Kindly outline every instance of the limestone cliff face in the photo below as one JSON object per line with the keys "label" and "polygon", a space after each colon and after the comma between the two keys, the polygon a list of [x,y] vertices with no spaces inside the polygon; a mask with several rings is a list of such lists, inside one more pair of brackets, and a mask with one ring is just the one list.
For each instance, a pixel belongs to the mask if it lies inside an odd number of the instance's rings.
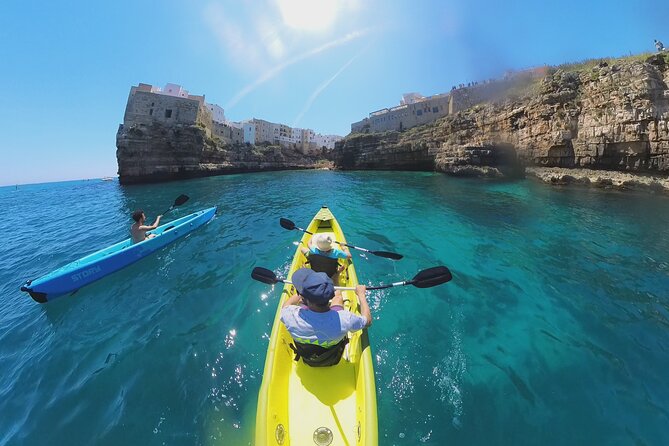
{"label": "limestone cliff face", "polygon": [[223,174],[272,170],[303,169],[328,166],[327,155],[306,155],[294,148],[278,146],[237,144],[231,144],[213,136],[204,125],[167,124],[155,122],[150,124],[121,125],[117,133],[117,155],[119,178],[122,184],[140,183],[173,180]]}
{"label": "limestone cliff face", "polygon": [[405,131],[374,134],[352,134],[336,145],[334,156],[335,166],[344,169],[432,169],[458,175],[513,176],[522,175],[523,166],[578,167],[669,174],[669,66],[664,56],[656,55],[640,61],[622,59],[612,64],[603,63],[578,70],[557,70],[543,79],[534,91],[516,99],[511,90],[505,100],[476,106],[441,119],[434,123]]}

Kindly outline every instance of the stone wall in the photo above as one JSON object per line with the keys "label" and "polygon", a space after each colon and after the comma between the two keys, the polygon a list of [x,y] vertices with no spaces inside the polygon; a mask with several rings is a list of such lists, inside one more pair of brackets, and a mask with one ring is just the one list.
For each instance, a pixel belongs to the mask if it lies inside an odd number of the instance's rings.
{"label": "stone wall", "polygon": [[435,95],[422,101],[386,109],[371,113],[369,117],[362,120],[351,125],[351,129],[352,133],[371,133],[389,131],[393,130],[400,131],[432,122],[439,118],[447,115],[449,108],[449,94]]}
{"label": "stone wall", "polygon": [[228,125],[214,121],[212,123],[212,134],[222,140],[228,144],[242,144],[244,140],[243,137],[243,129],[239,128],[232,127]]}
{"label": "stone wall", "polygon": [[126,108],[124,119],[124,123],[133,124],[150,124],[154,122],[169,124],[194,124],[200,120],[207,121],[206,114],[211,121],[210,113],[201,104],[198,100],[142,91],[131,91]]}

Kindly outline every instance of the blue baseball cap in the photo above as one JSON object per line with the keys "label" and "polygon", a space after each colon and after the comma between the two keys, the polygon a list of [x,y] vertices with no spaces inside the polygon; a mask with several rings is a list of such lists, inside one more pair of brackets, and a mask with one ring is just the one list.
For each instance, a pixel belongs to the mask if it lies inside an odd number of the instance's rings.
{"label": "blue baseball cap", "polygon": [[324,273],[320,272],[316,272],[309,268],[300,268],[292,276],[292,282],[299,294],[311,302],[317,304],[324,304],[334,297],[335,291],[333,281]]}

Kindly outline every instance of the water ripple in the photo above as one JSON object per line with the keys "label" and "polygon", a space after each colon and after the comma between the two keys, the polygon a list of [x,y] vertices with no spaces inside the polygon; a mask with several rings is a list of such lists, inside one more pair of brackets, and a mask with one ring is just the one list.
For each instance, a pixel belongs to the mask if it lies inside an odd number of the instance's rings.
{"label": "water ripple", "polygon": [[[4,242],[0,249],[0,444],[252,444],[255,408],[271,326],[281,290],[249,279],[253,266],[264,266],[285,277],[300,234],[280,227],[277,219],[285,216],[304,228],[321,205],[327,204],[337,216],[350,243],[370,249],[399,252],[405,256],[400,263],[355,252],[359,281],[369,285],[409,279],[422,269],[443,263],[451,268],[455,279],[447,285],[428,289],[401,287],[369,293],[374,324],[369,331],[376,376],[380,440],[385,444],[499,444],[502,438],[513,444],[667,444],[669,344],[669,235],[669,198],[576,188],[550,188],[530,182],[487,182],[452,179],[439,174],[386,172],[282,172],[208,178],[156,185],[121,187],[117,182],[85,181],[0,189],[0,229]],[[142,207],[151,219],[184,192],[192,198],[165,218],[172,219],[211,205],[219,205],[219,214],[211,223],[165,249],[71,296],[40,306],[18,291],[20,284],[127,236],[131,210]]]}

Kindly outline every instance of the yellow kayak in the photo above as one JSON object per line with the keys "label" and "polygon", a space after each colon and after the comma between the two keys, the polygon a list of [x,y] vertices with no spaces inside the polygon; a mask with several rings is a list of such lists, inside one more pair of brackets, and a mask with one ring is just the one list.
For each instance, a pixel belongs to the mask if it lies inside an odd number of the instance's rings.
{"label": "yellow kayak", "polygon": [[[291,445],[295,446],[318,445],[378,445],[376,393],[372,358],[366,329],[348,334],[349,340],[339,364],[329,367],[310,367],[301,360],[295,361],[295,354],[290,346],[293,341],[288,331],[280,320],[281,307],[286,299],[296,293],[292,284],[285,284],[279,300],[268,348],[258,402],[254,445]],[[327,232],[335,234],[337,242],[346,242],[342,229],[328,208],[323,207],[316,215],[306,230],[312,233]],[[353,263],[346,261],[347,267],[340,275],[339,286],[355,287],[358,281]],[[360,315],[358,300],[355,291],[342,291],[346,310]],[[295,271],[308,265],[298,245],[288,276],[289,280]],[[311,235],[304,233],[301,246],[307,246]]]}

